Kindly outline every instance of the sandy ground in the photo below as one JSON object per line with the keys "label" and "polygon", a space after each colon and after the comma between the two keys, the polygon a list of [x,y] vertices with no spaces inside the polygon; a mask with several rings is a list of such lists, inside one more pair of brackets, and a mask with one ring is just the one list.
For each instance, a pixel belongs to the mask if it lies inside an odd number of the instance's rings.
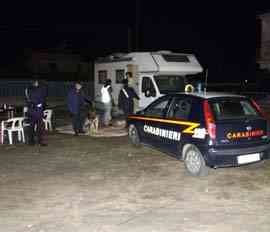
{"label": "sandy ground", "polygon": [[270,231],[270,162],[242,167],[212,170],[208,177],[200,178],[190,177],[185,171],[183,163],[150,148],[134,148],[128,141],[127,137],[103,138],[92,138],[87,136],[77,137],[52,133],[48,135],[49,147],[28,146],[20,144],[12,146],[6,145],[0,145],[0,231],[7,232],[125,232],[157,232],[161,231],[184,232],[223,232],[227,231],[252,232]]}
{"label": "sandy ground", "polygon": [[[270,232],[270,161],[237,168],[231,168],[212,170],[209,176],[202,178],[191,177],[185,171],[183,163],[164,154],[146,147],[134,148],[128,141],[128,137],[102,138],[92,138],[88,136],[76,137],[72,135],[65,135],[53,132],[48,135],[49,147],[28,146],[23,144],[11,145],[0,145],[0,232],[130,232],[229,232],[233,231],[242,232]],[[70,120],[65,108],[58,108],[55,113],[55,124],[60,125],[66,125]]]}

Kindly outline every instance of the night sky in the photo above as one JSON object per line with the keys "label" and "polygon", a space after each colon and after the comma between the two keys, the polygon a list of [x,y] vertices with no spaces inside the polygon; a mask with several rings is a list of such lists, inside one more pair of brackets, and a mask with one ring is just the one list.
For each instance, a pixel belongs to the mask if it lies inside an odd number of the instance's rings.
{"label": "night sky", "polygon": [[255,15],[267,11],[270,4],[261,4],[254,8],[254,4],[250,5],[245,1],[245,4],[217,1],[208,4],[197,1],[188,1],[166,1],[106,1],[101,0],[97,1],[90,1],[86,4],[82,4],[78,1],[68,2],[62,2],[58,1],[51,4],[47,1],[29,1],[21,3],[6,3],[1,6],[0,21],[0,29],[1,67],[8,66],[19,62],[25,51],[32,49],[61,47],[64,40],[68,48],[83,55],[89,59],[115,52],[127,52],[129,48],[133,51],[171,50],[175,52],[188,52],[195,53],[202,65],[209,70],[209,79],[217,81],[225,81],[251,79],[255,79],[255,62],[256,24]]}

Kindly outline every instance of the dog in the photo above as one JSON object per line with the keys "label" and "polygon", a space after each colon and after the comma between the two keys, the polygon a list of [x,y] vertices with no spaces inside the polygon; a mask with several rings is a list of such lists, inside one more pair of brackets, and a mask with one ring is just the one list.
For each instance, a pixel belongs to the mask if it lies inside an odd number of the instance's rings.
{"label": "dog", "polygon": [[84,124],[85,131],[86,131],[90,132],[87,134],[92,135],[98,133],[99,125],[99,118],[95,111],[89,111],[88,116]]}

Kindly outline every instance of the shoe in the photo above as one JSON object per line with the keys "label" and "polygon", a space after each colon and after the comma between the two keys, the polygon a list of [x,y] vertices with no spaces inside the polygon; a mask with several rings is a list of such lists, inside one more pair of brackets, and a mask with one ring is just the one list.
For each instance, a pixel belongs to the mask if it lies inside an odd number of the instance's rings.
{"label": "shoe", "polygon": [[80,129],[79,134],[85,134],[86,132],[82,130],[81,131]]}
{"label": "shoe", "polygon": [[41,143],[38,145],[43,146],[47,146],[49,145],[45,143]]}
{"label": "shoe", "polygon": [[28,144],[30,146],[34,146],[35,144],[35,142],[33,141],[29,141]]}

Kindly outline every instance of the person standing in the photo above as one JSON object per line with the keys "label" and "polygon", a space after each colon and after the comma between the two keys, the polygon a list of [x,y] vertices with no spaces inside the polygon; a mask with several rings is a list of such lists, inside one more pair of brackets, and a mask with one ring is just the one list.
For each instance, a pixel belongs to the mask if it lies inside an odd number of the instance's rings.
{"label": "person standing", "polygon": [[69,90],[67,99],[68,107],[69,112],[71,113],[73,130],[74,130],[75,136],[79,136],[77,135],[82,134],[86,133],[83,130],[84,116],[83,111],[86,102],[91,103],[91,102],[84,94],[82,90],[82,85],[80,82],[76,82],[74,86]]}
{"label": "person standing", "polygon": [[45,88],[44,88],[40,85],[38,80],[35,80],[32,86],[26,89],[25,94],[26,94],[26,98],[28,110],[27,114],[29,118],[30,122],[29,141],[29,145],[34,145],[35,143],[35,137],[37,137],[37,143],[42,146],[47,146],[47,143],[45,143],[44,138],[45,127],[43,119],[43,112],[45,108],[47,94]]}
{"label": "person standing", "polygon": [[102,120],[103,124],[105,127],[109,126],[110,122],[112,118],[111,116],[112,106],[113,99],[112,98],[112,94],[111,79],[106,79],[105,84],[102,86],[101,91],[101,101],[103,105],[103,110],[104,110],[103,114],[103,118]]}
{"label": "person standing", "polygon": [[139,100],[139,98],[134,89],[128,85],[128,79],[124,79],[123,82],[123,88],[120,90],[118,100],[118,106],[123,112],[126,119],[127,119],[128,115],[130,115],[134,113],[134,98],[138,100]]}

